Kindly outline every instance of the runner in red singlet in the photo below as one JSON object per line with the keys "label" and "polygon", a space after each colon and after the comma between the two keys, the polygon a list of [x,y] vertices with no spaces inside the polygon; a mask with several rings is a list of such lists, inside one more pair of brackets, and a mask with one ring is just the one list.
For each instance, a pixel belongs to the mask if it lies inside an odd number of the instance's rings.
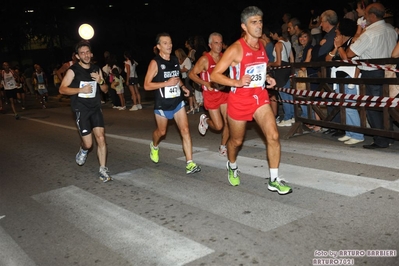
{"label": "runner in red singlet", "polygon": [[[264,84],[267,84],[267,88],[272,88],[276,84],[275,80],[266,74],[268,58],[262,44],[259,39],[262,35],[263,19],[262,21],[263,13],[257,6],[249,6],[242,11],[241,16],[241,27],[243,31],[242,37],[230,46],[224,53],[222,57],[216,65],[210,77],[213,82],[231,87],[228,102],[227,109],[230,137],[227,143],[227,160],[228,179],[231,185],[236,186],[240,184],[240,178],[236,160],[239,150],[242,145],[244,139],[247,121],[254,119],[261,129],[266,138],[267,152],[267,156],[270,172],[270,178],[268,184],[268,189],[283,195],[293,191],[278,175],[281,152],[281,148],[279,138],[279,134],[273,112],[269,103],[269,96]],[[226,77],[223,73],[230,67],[230,77]]]}
{"label": "runner in red singlet", "polygon": [[226,87],[211,82],[210,76],[216,64],[222,56],[223,39],[221,34],[215,32],[210,34],[208,41],[209,46],[211,50],[200,58],[190,72],[189,76],[191,80],[201,85],[203,90],[204,106],[209,113],[209,119],[205,113],[200,116],[200,120],[198,128],[201,134],[205,135],[208,126],[217,131],[222,130],[222,137],[219,149],[219,154],[225,157],[227,153],[226,144],[229,137],[229,130],[227,124],[227,119],[226,112],[227,108],[228,92],[225,91]]}

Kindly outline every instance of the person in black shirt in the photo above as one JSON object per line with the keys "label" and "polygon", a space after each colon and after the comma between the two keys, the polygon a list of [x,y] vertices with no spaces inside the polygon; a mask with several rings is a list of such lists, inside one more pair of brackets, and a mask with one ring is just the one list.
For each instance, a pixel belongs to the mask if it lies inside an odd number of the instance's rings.
{"label": "person in black shirt", "polygon": [[154,91],[155,95],[154,112],[157,126],[152,135],[152,141],[150,144],[150,158],[155,163],[159,163],[159,150],[158,146],[165,135],[167,130],[168,120],[174,119],[180,132],[182,138],[183,150],[187,161],[186,170],[187,174],[198,172],[202,169],[192,160],[192,141],[188,124],[188,120],[184,105],[185,107],[184,97],[188,97],[190,92],[184,85],[179,76],[180,72],[179,62],[176,56],[172,55],[172,39],[168,33],[159,33],[156,39],[156,46],[159,52],[150,62],[147,71],[144,81],[144,88],[148,91]]}
{"label": "person in black shirt", "polygon": [[108,182],[112,179],[106,166],[107,148],[105,139],[104,122],[101,106],[101,101],[100,90],[107,93],[108,87],[103,78],[101,69],[96,65],[92,64],[92,59],[93,55],[91,51],[91,44],[87,41],[80,41],[76,46],[75,50],[78,63],[72,65],[67,71],[60,86],[59,93],[70,96],[71,100],[71,107],[76,117],[76,121],[82,142],[80,149],[76,156],[76,163],[81,166],[85,163],[89,150],[93,144],[93,132],[97,143],[97,153],[100,165],[99,172],[100,179],[104,182]]}

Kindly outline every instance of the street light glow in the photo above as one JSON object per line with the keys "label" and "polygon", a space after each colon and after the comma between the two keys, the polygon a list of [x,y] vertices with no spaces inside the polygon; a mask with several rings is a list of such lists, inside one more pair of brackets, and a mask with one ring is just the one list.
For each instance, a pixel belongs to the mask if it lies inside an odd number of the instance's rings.
{"label": "street light glow", "polygon": [[88,24],[83,24],[79,27],[78,31],[81,38],[86,40],[90,40],[94,35],[94,30],[92,26]]}

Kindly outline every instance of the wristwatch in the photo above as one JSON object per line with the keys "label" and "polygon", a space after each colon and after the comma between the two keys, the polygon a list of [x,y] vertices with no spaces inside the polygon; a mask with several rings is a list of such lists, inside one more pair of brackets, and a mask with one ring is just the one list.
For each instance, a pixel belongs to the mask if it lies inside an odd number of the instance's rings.
{"label": "wristwatch", "polygon": [[104,81],[106,80],[102,79],[99,84],[102,85],[106,82]]}

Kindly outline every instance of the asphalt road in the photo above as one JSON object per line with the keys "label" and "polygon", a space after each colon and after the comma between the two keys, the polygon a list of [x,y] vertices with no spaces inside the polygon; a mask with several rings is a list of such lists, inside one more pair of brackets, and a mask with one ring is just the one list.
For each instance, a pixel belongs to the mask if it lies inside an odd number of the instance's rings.
{"label": "asphalt road", "polygon": [[[225,168],[226,158],[218,156],[219,133],[210,131],[203,137],[198,133],[197,128],[200,112],[189,116],[195,161],[202,167],[202,171],[192,175],[185,175],[185,165],[180,138],[174,123],[170,124],[167,136],[160,146],[160,162],[156,165],[149,160],[149,143],[155,125],[151,102],[144,103],[144,109],[134,112],[114,110],[107,102],[103,108],[108,149],[108,166],[115,181],[103,184],[98,178],[98,163],[95,151],[91,151],[85,165],[80,167],[75,162],[75,155],[79,148],[79,139],[68,100],[59,101],[52,96],[46,109],[42,109],[34,99],[30,99],[28,108],[21,113],[21,120],[16,120],[9,112],[0,116],[0,266],[125,265],[230,265],[399,265],[397,253],[399,246],[399,194],[399,143],[382,150],[364,150],[361,143],[350,147],[327,135],[312,133],[281,140],[282,154],[280,173],[293,187],[293,193],[283,196],[267,190],[268,170],[264,143],[255,124],[249,122],[245,142],[239,154],[238,163],[241,173],[241,185],[235,188],[229,185]],[[288,132],[289,127],[279,128],[281,136]]]}

